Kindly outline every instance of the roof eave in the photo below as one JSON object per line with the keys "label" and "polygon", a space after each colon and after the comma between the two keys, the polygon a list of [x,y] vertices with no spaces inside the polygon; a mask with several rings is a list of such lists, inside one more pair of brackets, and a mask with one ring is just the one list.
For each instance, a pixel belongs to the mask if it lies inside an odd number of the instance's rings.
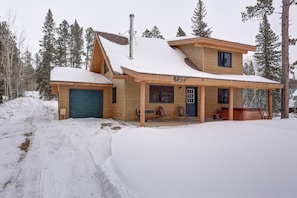
{"label": "roof eave", "polygon": [[134,81],[139,82],[140,82],[144,81],[148,83],[158,83],[175,84],[180,85],[211,86],[227,87],[242,88],[265,89],[279,89],[283,88],[283,85],[279,83],[257,82],[251,81],[229,80],[220,79],[216,79],[197,77],[184,77],[180,78],[178,75],[178,79],[185,79],[181,81],[176,81],[177,77],[177,76],[162,74],[154,74],[142,73],[123,67],[122,68],[123,72],[128,75],[134,78]]}

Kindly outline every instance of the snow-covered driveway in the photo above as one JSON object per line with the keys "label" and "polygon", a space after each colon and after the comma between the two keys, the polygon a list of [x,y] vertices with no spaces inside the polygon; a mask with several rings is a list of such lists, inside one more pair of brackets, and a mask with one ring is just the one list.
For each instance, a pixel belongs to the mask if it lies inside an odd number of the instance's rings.
{"label": "snow-covered driveway", "polygon": [[58,121],[56,116],[57,108],[56,102],[45,102],[32,98],[20,98],[13,101],[3,104],[0,109],[0,155],[1,159],[0,168],[0,197],[26,197],[30,198],[51,197],[60,198],[69,197],[105,197],[103,191],[101,181],[99,175],[99,166],[107,157],[111,155],[111,135],[126,126],[112,120],[90,119],[82,119]]}

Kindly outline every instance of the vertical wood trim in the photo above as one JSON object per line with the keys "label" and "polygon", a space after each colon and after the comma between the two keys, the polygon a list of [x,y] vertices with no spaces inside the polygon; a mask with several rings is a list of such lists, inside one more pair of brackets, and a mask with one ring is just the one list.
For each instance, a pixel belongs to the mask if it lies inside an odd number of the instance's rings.
{"label": "vertical wood trim", "polygon": [[[61,95],[60,88],[60,84],[58,84],[58,89],[57,87],[58,91],[58,119],[61,120],[60,111],[60,107]],[[68,113],[68,112],[69,111],[65,112]],[[70,101],[70,98],[69,99]]]}
{"label": "vertical wood trim", "polygon": [[270,89],[269,89],[267,94],[268,96],[268,118],[271,119],[273,118],[273,91]]}
{"label": "vertical wood trim", "polygon": [[145,126],[145,83],[143,80],[140,84],[140,126],[143,127]]}
{"label": "vertical wood trim", "polygon": [[235,88],[231,87],[229,89],[229,105],[228,116],[228,120],[233,120],[233,109],[234,95],[234,89]]}
{"label": "vertical wood trim", "polygon": [[204,58],[205,54],[204,51],[204,47],[202,47],[202,59],[203,65],[202,63],[203,67],[202,65],[202,70],[204,73],[205,69],[205,56]]}
{"label": "vertical wood trim", "polygon": [[205,86],[200,86],[200,94],[199,109],[199,113],[200,123],[204,123],[205,121]]}

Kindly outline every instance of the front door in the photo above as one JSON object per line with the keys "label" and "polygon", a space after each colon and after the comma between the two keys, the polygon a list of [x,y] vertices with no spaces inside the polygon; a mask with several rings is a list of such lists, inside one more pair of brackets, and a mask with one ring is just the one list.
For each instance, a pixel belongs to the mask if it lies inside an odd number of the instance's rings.
{"label": "front door", "polygon": [[187,87],[186,90],[186,115],[189,116],[197,116],[197,87]]}

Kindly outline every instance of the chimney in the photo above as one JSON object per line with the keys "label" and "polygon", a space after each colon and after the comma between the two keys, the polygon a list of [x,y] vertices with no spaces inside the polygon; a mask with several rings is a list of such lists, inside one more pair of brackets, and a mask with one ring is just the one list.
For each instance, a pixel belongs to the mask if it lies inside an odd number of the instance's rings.
{"label": "chimney", "polygon": [[133,39],[134,31],[133,26],[134,18],[134,14],[130,14],[130,28],[129,32],[130,36],[129,43],[129,59],[133,59]]}

